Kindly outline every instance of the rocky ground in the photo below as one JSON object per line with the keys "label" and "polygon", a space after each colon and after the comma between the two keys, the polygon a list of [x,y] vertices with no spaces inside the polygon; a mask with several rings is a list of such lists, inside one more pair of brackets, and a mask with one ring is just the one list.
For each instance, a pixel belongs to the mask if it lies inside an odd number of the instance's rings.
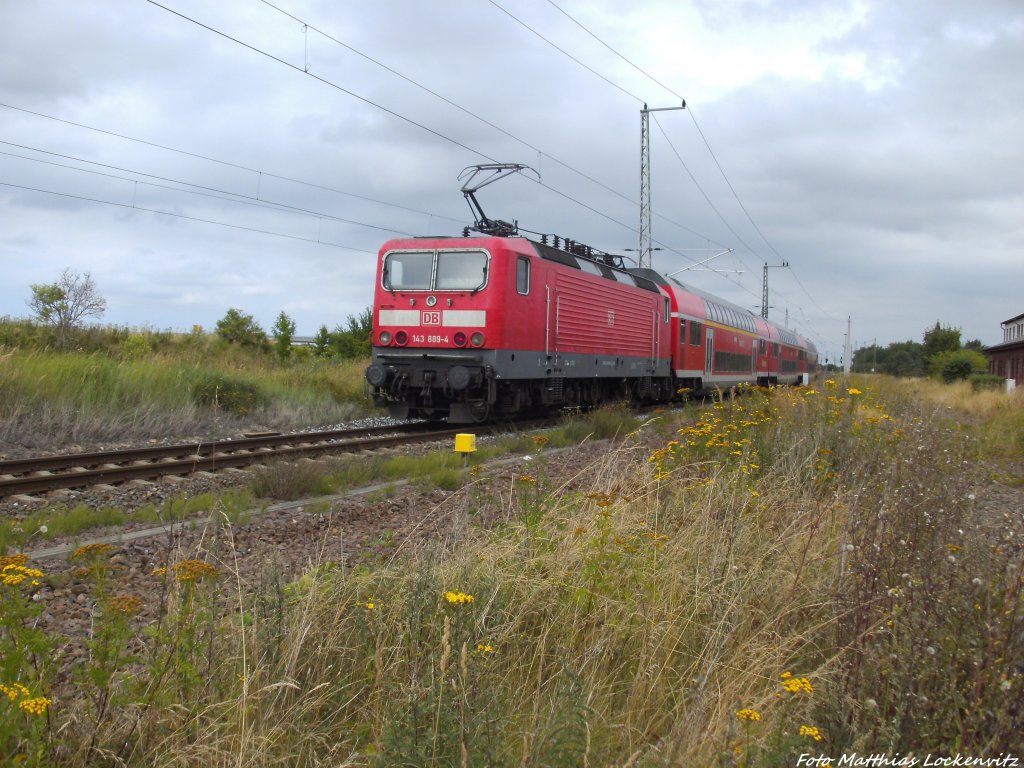
{"label": "rocky ground", "polygon": [[[537,498],[539,479],[542,490],[579,487],[594,467],[643,459],[647,453],[641,448],[617,451],[610,460],[612,443],[603,442],[569,450],[539,452],[502,459],[467,474],[465,486],[453,492],[412,483],[362,490],[329,498],[274,504],[233,523],[206,513],[183,524],[161,527],[148,523],[131,524],[122,529],[94,531],[77,541],[41,541],[26,547],[30,566],[43,570],[47,577],[32,598],[45,605],[40,626],[65,640],[60,652],[65,670],[88,654],[86,643],[98,612],[90,579],[77,572],[83,562],[73,556],[75,549],[88,541],[108,541],[110,593],[137,600],[138,612],[133,619],[139,630],[159,619],[165,582],[153,573],[185,560],[201,559],[219,571],[218,588],[224,610],[237,610],[239,585],[246,596],[277,589],[316,564],[330,563],[347,565],[385,563],[419,547],[445,545],[464,537],[469,527],[494,525],[515,516],[524,504]],[[137,484],[116,489],[97,489],[67,493],[60,501],[64,504],[115,505],[125,509],[246,483],[248,472],[236,471],[172,481],[167,484]],[[1011,476],[1022,477],[1020,466],[988,473],[1002,482],[989,481],[977,489],[977,508],[993,515],[1020,514],[1024,507],[1024,490]],[[0,505],[0,514],[17,518],[46,501],[12,501]],[[414,447],[406,450],[452,450],[450,445]]]}
{"label": "rocky ground", "polygon": [[[88,654],[86,643],[100,612],[93,591],[93,580],[81,570],[85,560],[74,551],[90,542],[104,542],[110,593],[131,599],[138,611],[133,620],[139,630],[159,620],[163,604],[164,580],[153,573],[186,560],[201,559],[217,568],[219,600],[225,611],[237,610],[239,585],[246,597],[275,590],[317,564],[380,564],[423,546],[443,546],[463,537],[470,526],[490,526],[518,514],[520,497],[536,498],[538,477],[543,488],[573,487],[583,470],[608,456],[609,443],[596,443],[583,448],[509,457],[467,473],[464,487],[455,491],[427,488],[415,482],[354,491],[329,498],[273,504],[230,523],[214,512],[175,525],[129,524],[116,530],[95,530],[76,540],[52,540],[25,547],[29,565],[47,574],[32,599],[45,605],[39,626],[54,635],[65,638],[60,654],[66,670]],[[170,484],[136,484],[115,489],[93,489],[62,494],[60,504],[114,505],[128,510],[176,496],[188,496],[247,482],[248,472],[236,471],[175,480]],[[0,507],[0,514],[17,517],[52,500],[8,501]],[[418,446],[406,450],[452,450],[446,446]]]}

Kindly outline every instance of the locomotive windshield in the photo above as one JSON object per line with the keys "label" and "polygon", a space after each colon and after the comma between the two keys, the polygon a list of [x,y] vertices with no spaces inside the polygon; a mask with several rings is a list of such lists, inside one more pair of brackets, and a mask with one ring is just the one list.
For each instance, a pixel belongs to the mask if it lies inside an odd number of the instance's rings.
{"label": "locomotive windshield", "polygon": [[429,290],[431,286],[432,271],[434,254],[430,252],[391,252],[385,259],[383,278],[384,287],[389,290]]}
{"label": "locomotive windshield", "polygon": [[438,251],[437,258],[436,290],[467,290],[474,291],[483,287],[486,282],[487,254],[482,251]]}
{"label": "locomotive windshield", "polygon": [[488,254],[484,251],[395,251],[388,254],[385,259],[382,279],[384,288],[391,291],[419,290],[478,291],[486,285],[487,276]]}

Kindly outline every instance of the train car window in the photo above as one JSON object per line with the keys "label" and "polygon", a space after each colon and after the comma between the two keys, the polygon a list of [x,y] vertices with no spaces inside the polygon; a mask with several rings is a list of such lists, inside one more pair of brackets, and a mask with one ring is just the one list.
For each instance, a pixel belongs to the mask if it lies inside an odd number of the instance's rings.
{"label": "train car window", "polygon": [[779,346],[777,343],[773,343],[772,346],[772,355],[776,357],[778,357],[779,353]]}
{"label": "train car window", "polygon": [[663,297],[663,312],[664,322],[666,323],[670,322],[671,313],[669,301],[668,297]]}
{"label": "train car window", "polygon": [[690,321],[689,343],[695,346],[699,346],[701,343],[702,329],[702,323],[695,321]]}
{"label": "train car window", "polygon": [[763,339],[759,339],[759,353],[763,356],[766,352],[766,341]]}
{"label": "train car window", "polygon": [[433,252],[392,252],[386,256],[383,271],[383,287],[388,290],[429,290],[431,286],[431,280],[433,264]]}
{"label": "train car window", "polygon": [[435,283],[435,290],[464,290],[475,291],[484,287],[487,280],[487,253],[483,251],[437,251],[437,271]]}
{"label": "train car window", "polygon": [[530,290],[530,262],[528,258],[520,256],[517,259],[516,284],[518,293],[524,295],[528,294]]}

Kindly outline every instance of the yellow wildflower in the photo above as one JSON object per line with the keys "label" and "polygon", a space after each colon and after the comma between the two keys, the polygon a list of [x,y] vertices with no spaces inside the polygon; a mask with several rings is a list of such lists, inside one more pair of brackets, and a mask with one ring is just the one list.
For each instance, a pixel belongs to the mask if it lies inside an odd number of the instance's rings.
{"label": "yellow wildflower", "polygon": [[855,396],[863,394],[862,393],[859,389],[853,388],[848,388],[847,390],[847,394],[851,396]]}
{"label": "yellow wildflower", "polygon": [[445,591],[444,596],[448,603],[453,604],[473,603],[475,599],[472,595],[458,591]]}
{"label": "yellow wildflower", "polygon": [[798,733],[802,736],[807,736],[817,741],[821,741],[823,737],[821,735],[818,727],[814,726],[801,725]]}
{"label": "yellow wildflower", "polygon": [[20,696],[27,697],[29,696],[29,690],[24,686],[19,683],[15,683],[10,686],[0,683],[0,694],[7,696],[12,703]]}
{"label": "yellow wildflower", "polygon": [[[36,579],[41,578],[44,574],[40,570],[32,568],[28,568],[23,565],[12,562],[0,567],[0,580],[4,585],[11,586],[18,586],[27,579]],[[33,582],[36,586],[39,582]]]}
{"label": "yellow wildflower", "polygon": [[49,699],[44,697],[35,697],[37,698],[26,699],[18,703],[19,708],[27,713],[35,715],[44,715],[49,705],[53,702]]}
{"label": "yellow wildflower", "polygon": [[745,708],[735,713],[737,718],[754,722],[760,721],[761,717],[757,711],[749,708]]}
{"label": "yellow wildflower", "polygon": [[127,615],[133,615],[138,613],[142,607],[142,601],[140,597],[132,595],[114,596],[110,601],[110,607],[112,612]]}
{"label": "yellow wildflower", "polygon": [[192,559],[180,562],[172,567],[176,580],[184,583],[189,582],[200,581],[208,577],[214,577],[220,574],[218,569],[202,560]]}
{"label": "yellow wildflower", "polygon": [[28,556],[20,553],[18,554],[0,556],[0,570],[6,569],[6,567],[11,565],[24,566],[28,560]]}
{"label": "yellow wildflower", "polygon": [[70,556],[69,560],[90,559],[94,559],[103,557],[117,549],[112,544],[100,543],[92,543],[78,547]]}
{"label": "yellow wildflower", "polygon": [[478,643],[476,647],[477,651],[481,653],[486,654],[493,653],[494,649],[490,644]]}
{"label": "yellow wildflower", "polygon": [[796,678],[792,676],[788,671],[782,675],[784,681],[783,686],[786,691],[790,693],[805,693],[809,695],[813,693],[813,687],[810,682],[806,677]]}

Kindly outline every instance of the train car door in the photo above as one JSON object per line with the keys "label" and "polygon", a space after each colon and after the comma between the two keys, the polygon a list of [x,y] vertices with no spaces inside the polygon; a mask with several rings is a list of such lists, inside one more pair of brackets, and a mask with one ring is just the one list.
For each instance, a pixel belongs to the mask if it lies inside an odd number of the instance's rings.
{"label": "train car door", "polygon": [[713,355],[713,328],[707,326],[706,331],[706,345],[705,368],[705,376],[710,377],[712,373]]}

